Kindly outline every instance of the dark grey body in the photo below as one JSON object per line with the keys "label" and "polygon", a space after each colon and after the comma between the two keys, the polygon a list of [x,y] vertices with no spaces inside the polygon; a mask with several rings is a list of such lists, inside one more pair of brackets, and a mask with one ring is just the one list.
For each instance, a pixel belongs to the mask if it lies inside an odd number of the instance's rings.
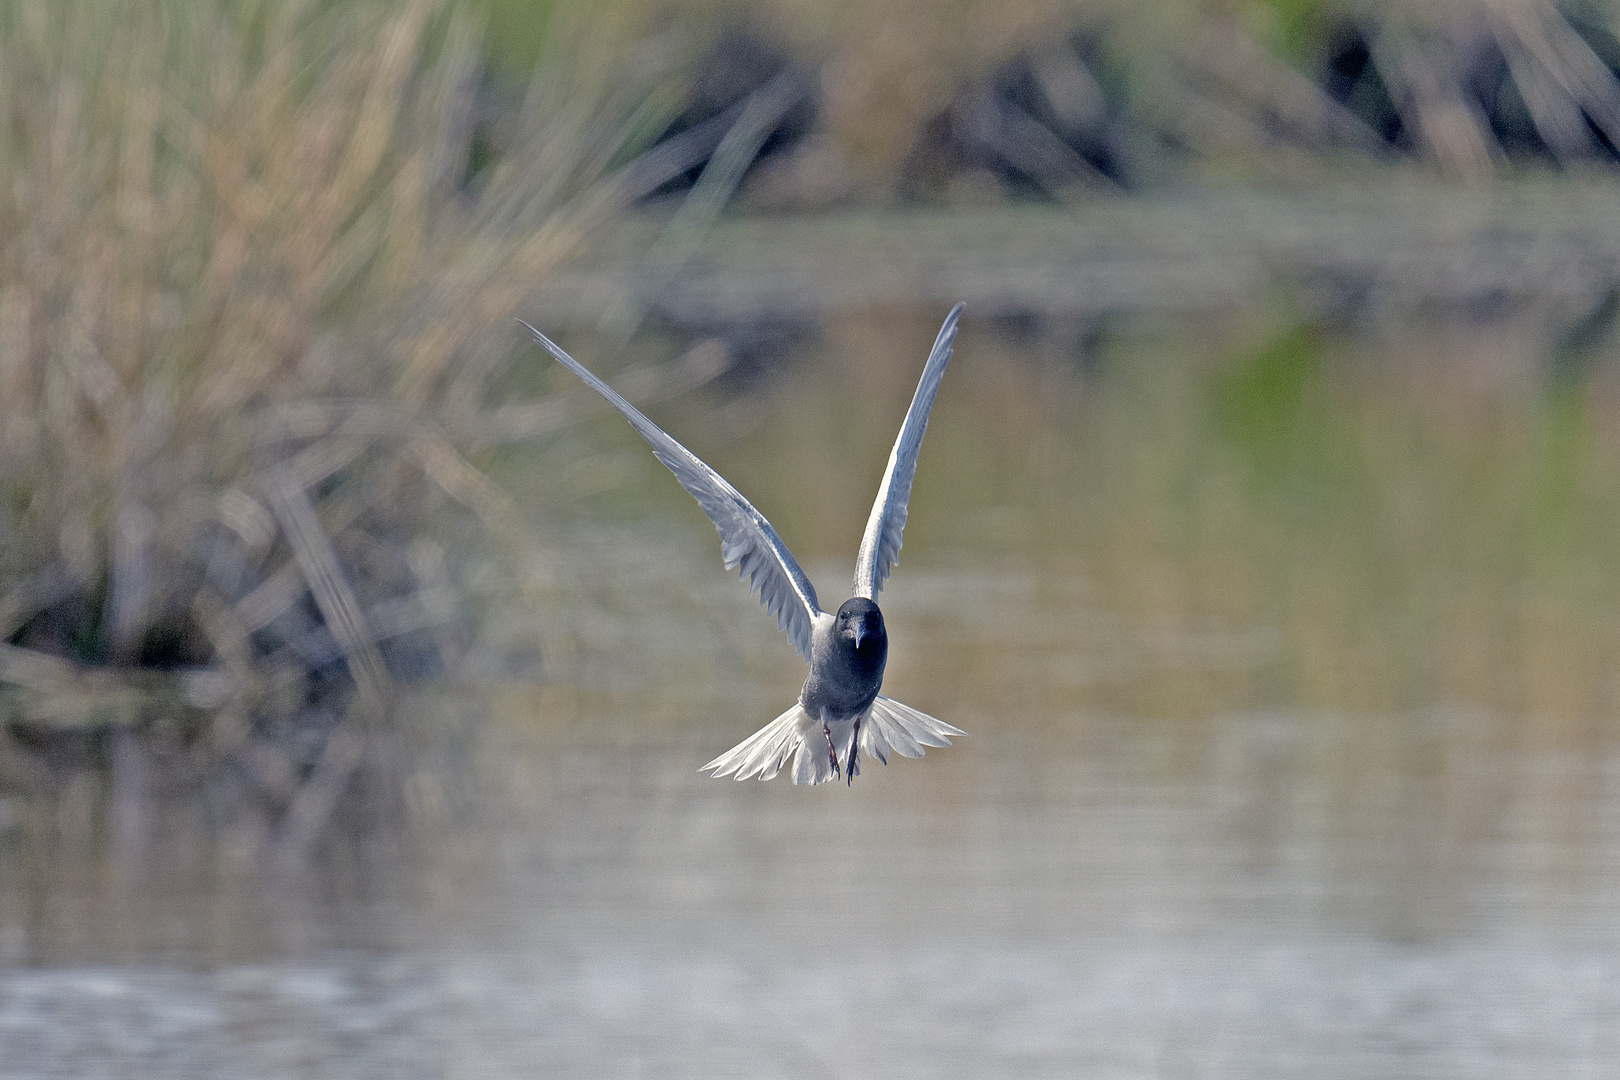
{"label": "dark grey body", "polygon": [[833,721],[845,720],[864,712],[870,707],[881,687],[887,652],[887,638],[881,611],[873,601],[858,597],[845,602],[837,613],[825,642],[813,641],[810,672],[804,684],[799,701],[812,717]]}

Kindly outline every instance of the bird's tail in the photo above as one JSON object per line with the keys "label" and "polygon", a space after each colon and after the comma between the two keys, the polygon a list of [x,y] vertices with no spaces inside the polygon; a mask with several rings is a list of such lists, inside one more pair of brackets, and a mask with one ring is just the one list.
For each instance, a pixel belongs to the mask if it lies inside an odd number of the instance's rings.
{"label": "bird's tail", "polygon": [[795,784],[818,784],[834,779],[842,773],[852,778],[859,773],[857,750],[852,744],[858,730],[859,750],[887,765],[889,750],[908,757],[921,757],[925,747],[949,747],[949,737],[966,735],[960,729],[886,697],[878,696],[856,726],[849,719],[835,724],[831,733],[832,748],[822,724],[798,703],[737,746],[702,767],[718,778],[734,774],[737,781],[753,778],[768,780],[777,776],[791,756],[794,760],[791,776]]}
{"label": "bird's tail", "polygon": [[948,747],[952,736],[967,736],[964,731],[892,699],[878,695],[860,726],[860,750],[887,765],[889,749],[905,757],[922,757],[926,747]]}
{"label": "bird's tail", "polygon": [[796,755],[792,775],[794,783],[818,784],[834,778],[834,770],[821,724],[798,702],[792,707],[737,746],[702,767],[701,771],[712,770],[716,778],[734,774],[738,781],[757,777],[762,780],[770,780],[777,776],[790,757]]}

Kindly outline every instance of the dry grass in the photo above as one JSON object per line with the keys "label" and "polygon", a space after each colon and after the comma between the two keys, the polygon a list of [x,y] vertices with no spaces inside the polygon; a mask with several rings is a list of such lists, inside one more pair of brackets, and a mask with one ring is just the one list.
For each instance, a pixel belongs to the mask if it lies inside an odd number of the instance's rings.
{"label": "dry grass", "polygon": [[[632,11],[557,9],[548,54],[517,111],[493,134],[499,151],[472,176],[482,59],[478,23],[451,3],[50,3],[20,0],[0,6],[0,627],[0,705],[14,733],[124,725],[170,730],[189,758],[237,764],[307,844],[388,716],[399,676],[451,671],[466,652],[455,574],[467,555],[460,522],[475,521],[500,538],[521,533],[521,517],[473,462],[490,445],[544,431],[564,414],[556,402],[491,405],[491,388],[520,346],[510,319],[597,225],[645,188],[667,161],[614,169],[662,106],[669,57],[633,43]],[[0,735],[0,781],[49,781]]]}
{"label": "dry grass", "polygon": [[[717,22],[741,22],[780,46],[819,83],[817,128],[798,151],[800,178],[777,181],[785,191],[835,191],[846,201],[883,202],[917,186],[916,171],[968,173],[945,186],[947,199],[994,199],[1007,195],[995,182],[1005,171],[1021,174],[1048,195],[1093,197],[1193,173],[1217,173],[1296,183],[1385,163],[1410,163],[1457,181],[1482,181],[1522,167],[1611,167],[1620,137],[1620,84],[1610,66],[1620,61],[1606,46],[1620,28],[1614,3],[1557,3],[1552,0],[1276,0],[1239,4],[1216,0],[1131,4],[1111,0],[908,0],[904,2],[761,0],[696,5]],[[1354,76],[1335,69],[1353,37],[1368,54]],[[1102,152],[1125,161],[1095,171]]]}

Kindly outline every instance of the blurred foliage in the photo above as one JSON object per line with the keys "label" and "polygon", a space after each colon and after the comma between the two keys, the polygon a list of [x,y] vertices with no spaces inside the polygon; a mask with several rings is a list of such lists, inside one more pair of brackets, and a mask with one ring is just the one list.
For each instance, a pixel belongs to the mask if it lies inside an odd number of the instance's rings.
{"label": "blurred foliage", "polygon": [[[390,715],[397,680],[455,673],[476,642],[466,626],[467,576],[503,549],[519,564],[507,589],[525,589],[522,517],[473,463],[476,456],[558,420],[556,407],[495,401],[493,391],[515,351],[511,319],[589,234],[646,188],[623,163],[659,105],[666,60],[643,51],[630,79],[620,69],[636,39],[614,35],[609,11],[556,8],[553,53],[499,124],[482,120],[477,97],[484,63],[478,21],[451,3],[100,2],[72,5],[10,0],[0,10],[0,393],[0,687],[7,719],[44,739],[116,722],[168,728],[180,761],[227,763],[280,815],[293,848],[317,834]],[[40,781],[0,737],[0,783]],[[488,166],[469,177],[470,146],[481,137],[497,148]],[[508,546],[467,543],[473,523]]]}
{"label": "blurred foliage", "polygon": [[[784,0],[666,4],[642,0],[643,26],[673,28],[692,49],[698,78],[730,80],[736,102],[784,65],[810,76],[816,121],[772,149],[778,159],[757,168],[750,197],[762,207],[812,209],[843,202],[883,202],[898,195],[950,202],[1034,195],[1061,201],[1136,188],[1210,170],[1298,182],[1324,172],[1412,160],[1454,179],[1479,180],[1526,164],[1566,168],[1615,165],[1620,138],[1620,43],[1611,2],[1554,4],[1553,0],[1252,0],[1178,0],[1170,4],[1132,5],[1110,0],[912,0],[897,4]],[[524,27],[512,44],[541,32],[547,6],[488,0],[498,25]],[[751,58],[739,62],[738,39],[752,43]]]}
{"label": "blurred foliage", "polygon": [[1329,0],[1257,0],[1252,20],[1256,25],[1257,34],[1283,57],[1296,64],[1308,63],[1318,43],[1317,37],[1324,19],[1344,6]]}

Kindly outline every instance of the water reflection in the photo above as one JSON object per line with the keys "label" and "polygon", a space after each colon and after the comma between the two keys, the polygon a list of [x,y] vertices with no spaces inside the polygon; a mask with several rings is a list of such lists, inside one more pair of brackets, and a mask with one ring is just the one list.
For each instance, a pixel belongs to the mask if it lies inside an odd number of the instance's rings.
{"label": "water reflection", "polygon": [[[339,868],[305,896],[225,902],[217,886],[141,892],[139,927],[117,938],[103,924],[131,901],[93,852],[46,857],[13,826],[0,841],[0,1074],[256,1075],[1443,1076],[1599,1075],[1620,1049],[1620,760],[1614,752],[1615,651],[1620,645],[1620,426],[1607,421],[1620,398],[1599,366],[1576,396],[1541,389],[1535,336],[1459,330],[1372,341],[1251,317],[1115,333],[1085,362],[969,326],[929,429],[901,565],[883,599],[894,642],[886,687],[973,734],[950,749],[865,772],[851,789],[710,781],[695,768],[781,710],[799,688],[799,664],[742,587],[719,570],[710,526],[612,416],[509,471],[533,505],[551,508],[552,605],[534,616],[551,681],[496,691],[495,724],[475,764],[482,811],[411,847],[399,881]],[[937,313],[876,313],[839,320],[813,357],[728,401],[686,400],[658,416],[762,506],[830,597],[842,586],[880,463]]]}

